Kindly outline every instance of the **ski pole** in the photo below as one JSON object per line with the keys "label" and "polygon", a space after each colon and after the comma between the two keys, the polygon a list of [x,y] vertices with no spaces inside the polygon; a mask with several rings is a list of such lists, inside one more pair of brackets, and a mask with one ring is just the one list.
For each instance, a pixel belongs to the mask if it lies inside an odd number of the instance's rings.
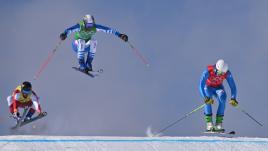
{"label": "ski pole", "polygon": [[142,55],[138,49],[136,49],[128,40],[128,43],[132,50],[136,55],[137,56],[139,57],[144,64],[148,67],[149,67],[149,63],[148,62],[143,55]]}
{"label": "ski pole", "polygon": [[34,77],[34,80],[37,80],[42,72],[46,67],[53,57],[59,46],[61,45],[62,41],[63,40],[60,40],[55,47],[49,54],[45,61],[43,63],[38,71]]}
{"label": "ski pole", "polygon": [[155,136],[159,135],[166,130],[179,122],[186,118],[193,113],[199,110],[205,106],[207,104],[203,104],[199,106],[190,112],[186,114],[182,117],[172,123],[158,131],[157,135],[156,133]]}
{"label": "ski pole", "polygon": [[264,125],[259,122],[248,113],[240,107],[238,106],[236,106],[236,108],[246,115],[251,119],[257,123],[258,125],[262,126]]}

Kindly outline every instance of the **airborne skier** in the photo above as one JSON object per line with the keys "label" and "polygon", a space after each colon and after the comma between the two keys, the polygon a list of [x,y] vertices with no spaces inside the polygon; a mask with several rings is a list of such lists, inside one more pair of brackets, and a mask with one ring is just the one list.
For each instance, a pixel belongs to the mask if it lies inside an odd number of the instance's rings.
{"label": "airborne skier", "polygon": [[18,108],[21,108],[30,107],[29,111],[26,115],[25,121],[26,120],[31,120],[31,119],[35,112],[36,112],[39,114],[41,114],[41,107],[38,99],[39,99],[35,92],[32,90],[32,86],[30,82],[26,81],[20,85],[16,87],[11,96],[8,96],[7,99],[10,112],[15,119],[18,120],[21,118],[21,114],[19,112]]}
{"label": "airborne skier", "polygon": [[[237,106],[238,104],[237,100],[236,99],[237,92],[235,83],[233,77],[231,73],[228,69],[228,64],[223,61],[225,60],[219,59],[215,65],[209,65],[205,71],[203,73],[201,77],[199,88],[201,94],[204,99],[205,104],[204,110],[206,125],[206,131],[210,131],[223,132],[225,131],[223,127],[223,120],[224,114],[227,95],[223,86],[223,81],[226,79],[229,86],[231,90],[231,98],[229,102],[232,106]],[[213,96],[217,99],[219,104],[216,116],[216,121],[215,125],[213,124],[212,111],[212,104],[214,103]]]}
{"label": "airborne skier", "polygon": [[[60,35],[61,40],[65,40],[72,32],[75,32],[74,39],[72,46],[73,50],[76,52],[80,70],[86,73],[93,70],[92,67],[92,62],[94,58],[96,51],[97,41],[93,39],[93,35],[94,36],[96,32],[101,31],[109,34],[113,34],[121,39],[126,42],[128,41],[128,36],[108,27],[100,25],[95,23],[95,18],[91,15],[85,15],[82,21],[81,21],[75,25],[67,29],[62,33]],[[87,56],[86,58],[84,57]]]}

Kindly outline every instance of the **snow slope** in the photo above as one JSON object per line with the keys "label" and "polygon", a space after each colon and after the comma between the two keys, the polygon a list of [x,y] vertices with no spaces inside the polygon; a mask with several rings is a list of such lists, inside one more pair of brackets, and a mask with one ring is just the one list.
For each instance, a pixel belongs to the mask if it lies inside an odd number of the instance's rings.
{"label": "snow slope", "polygon": [[25,151],[23,150],[40,151],[46,150],[53,151],[58,151],[65,150],[69,151],[73,150],[78,151],[78,150],[95,151],[268,151],[268,138],[250,138],[240,137],[236,138],[216,137],[200,136],[202,137],[152,137],[154,138],[146,137],[109,137],[75,136],[36,136],[16,135],[11,136],[0,136],[0,150],[7,151]]}

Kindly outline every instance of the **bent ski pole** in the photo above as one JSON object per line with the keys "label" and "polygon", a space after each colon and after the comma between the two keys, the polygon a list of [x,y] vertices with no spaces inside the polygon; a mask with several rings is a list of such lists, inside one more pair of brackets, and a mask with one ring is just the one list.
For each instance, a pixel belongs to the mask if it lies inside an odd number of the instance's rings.
{"label": "bent ski pole", "polygon": [[240,107],[238,106],[235,107],[240,110],[240,111],[246,115],[258,124],[258,125],[262,126],[264,125],[259,122],[248,113]]}
{"label": "bent ski pole", "polygon": [[140,52],[138,49],[136,49],[128,40],[128,43],[131,48],[136,55],[137,56],[139,57],[144,64],[148,67],[149,67],[149,63],[148,62],[145,58]]}
{"label": "bent ski pole", "polygon": [[181,121],[186,118],[193,113],[199,110],[205,106],[205,104],[203,104],[199,106],[190,112],[186,114],[182,117],[172,123],[165,127],[160,130],[159,131],[156,135],[156,136],[160,134],[169,128]]}
{"label": "bent ski pole", "polygon": [[34,81],[35,79],[36,81],[42,72],[46,67],[51,60],[58,48],[61,44],[62,42],[62,40],[60,40],[52,51],[51,51],[46,59],[43,63],[38,71],[34,77]]}

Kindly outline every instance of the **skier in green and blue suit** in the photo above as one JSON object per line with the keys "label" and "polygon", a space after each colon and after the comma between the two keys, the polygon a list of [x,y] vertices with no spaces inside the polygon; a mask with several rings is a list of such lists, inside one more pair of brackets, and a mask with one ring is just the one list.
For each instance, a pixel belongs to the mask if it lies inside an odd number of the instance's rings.
{"label": "skier in green and blue suit", "polygon": [[95,23],[95,18],[91,15],[85,15],[82,21],[81,21],[77,24],[71,27],[66,29],[63,33],[60,34],[60,38],[61,40],[65,40],[70,34],[74,32],[75,33],[74,38],[72,45],[73,50],[76,52],[79,65],[79,69],[84,72],[88,73],[88,72],[93,70],[92,67],[92,62],[94,58],[96,51],[97,41],[93,39],[93,35],[94,36],[96,32],[101,31],[109,34],[113,34],[121,39],[126,42],[128,41],[128,36],[108,27],[100,25]]}

